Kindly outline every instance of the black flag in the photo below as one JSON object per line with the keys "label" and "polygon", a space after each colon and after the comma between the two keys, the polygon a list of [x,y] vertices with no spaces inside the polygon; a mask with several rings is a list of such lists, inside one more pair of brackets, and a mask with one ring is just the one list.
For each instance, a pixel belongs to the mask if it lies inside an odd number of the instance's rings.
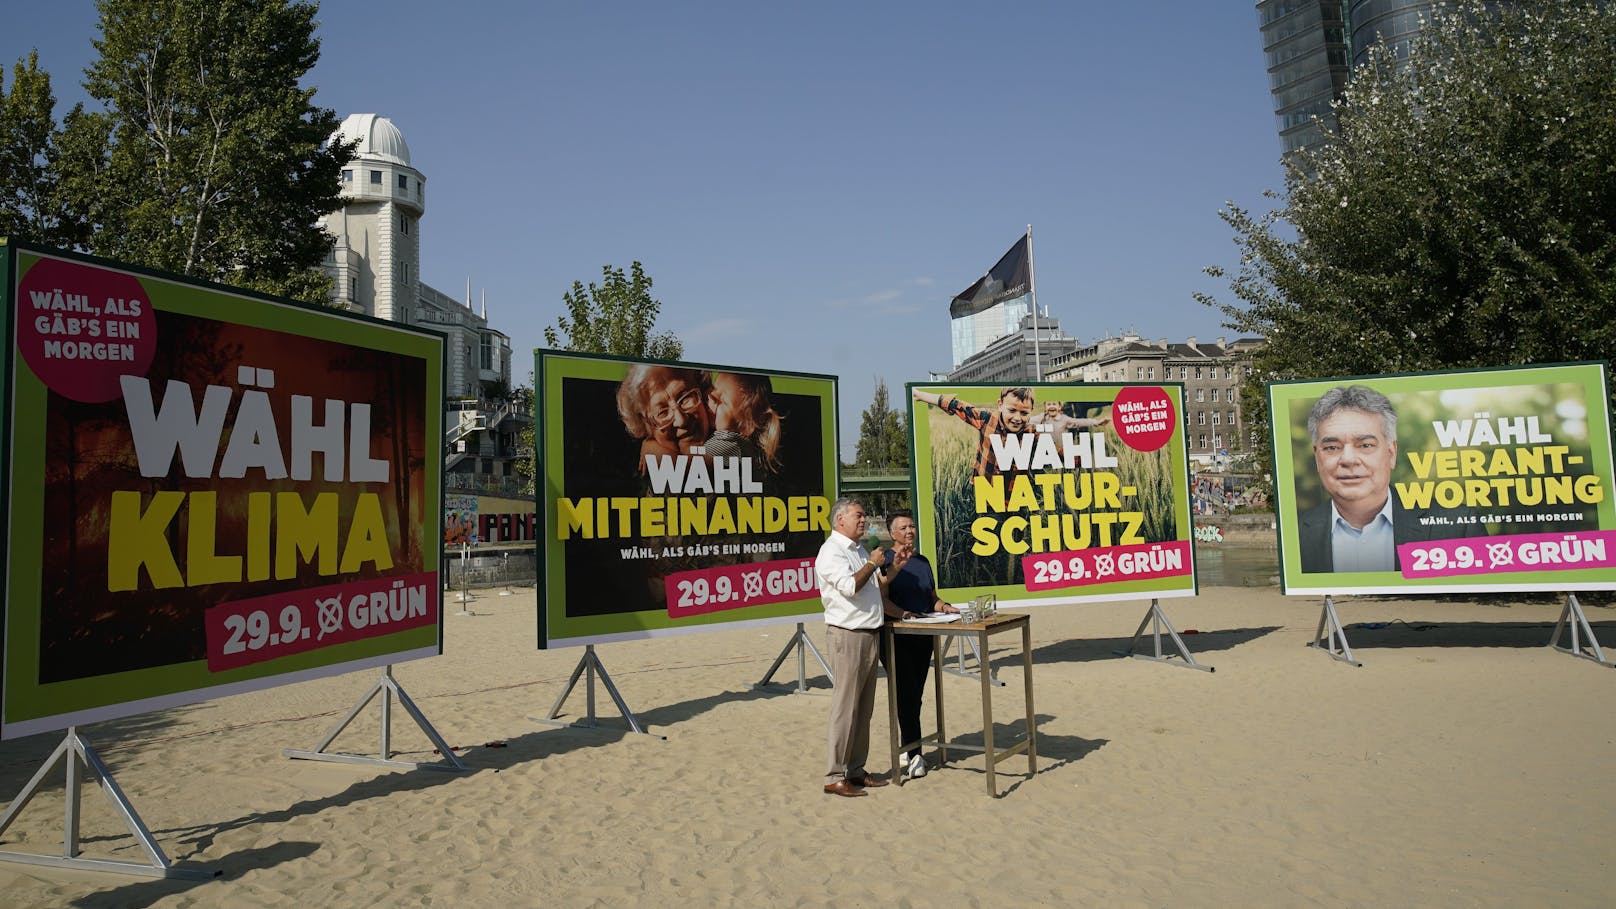
{"label": "black flag", "polygon": [[998,303],[1025,295],[1030,292],[1030,276],[1029,236],[1024,234],[988,273],[952,299],[950,317],[957,318],[980,312]]}

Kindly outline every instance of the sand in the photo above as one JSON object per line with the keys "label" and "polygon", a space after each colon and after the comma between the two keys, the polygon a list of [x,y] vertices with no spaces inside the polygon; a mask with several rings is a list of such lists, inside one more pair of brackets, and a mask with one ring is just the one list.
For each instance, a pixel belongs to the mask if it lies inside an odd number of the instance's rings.
{"label": "sand", "polygon": [[[1111,654],[1134,633],[1148,601],[1032,609],[1039,771],[1030,777],[1019,755],[999,764],[999,797],[986,795],[982,757],[969,754],[913,783],[846,800],[821,793],[828,703],[822,671],[809,659],[814,694],[752,690],[791,633],[790,625],[605,645],[597,650],[632,710],[663,739],[628,733],[604,690],[596,698],[601,730],[540,725],[583,650],[536,651],[533,591],[479,591],[468,616],[449,603],[443,656],[397,665],[395,675],[470,768],[462,774],[286,760],[282,748],[310,748],[376,679],[375,669],[83,728],[172,861],[221,869],[212,882],[170,881],[0,863],[0,904],[7,906],[740,906],[1607,906],[1616,903],[1616,755],[1615,671],[1546,648],[1557,603],[1497,605],[1362,598],[1339,603],[1362,669],[1308,649],[1321,599],[1283,597],[1277,589],[1216,588],[1161,604],[1210,674]],[[4,835],[6,849],[60,854],[63,795],[60,773]],[[82,832],[85,855],[139,861],[140,852],[98,792],[85,788]],[[993,704],[1001,742],[1025,734],[1018,640],[1000,635],[991,652],[1003,680]],[[0,797],[11,799],[61,738],[57,732],[0,744]],[[981,742],[978,683],[946,675],[951,734]],[[433,760],[430,742],[395,707],[393,743],[409,760]],[[335,747],[375,752],[379,712],[372,705]],[[1603,643],[1616,648],[1610,609],[1588,610]],[[888,730],[882,697],[873,730],[882,767]],[[563,707],[572,719],[586,710],[581,688]]]}

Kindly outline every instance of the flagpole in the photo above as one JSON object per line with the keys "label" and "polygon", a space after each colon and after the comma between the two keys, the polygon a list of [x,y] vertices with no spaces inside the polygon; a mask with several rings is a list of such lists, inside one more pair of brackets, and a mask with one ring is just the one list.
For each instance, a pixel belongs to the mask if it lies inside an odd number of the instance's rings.
{"label": "flagpole", "polygon": [[1042,381],[1040,340],[1038,307],[1036,297],[1036,284],[1033,251],[1032,228],[1029,223],[1027,230],[1029,281],[1029,293],[1033,315],[1035,369],[1034,382]]}

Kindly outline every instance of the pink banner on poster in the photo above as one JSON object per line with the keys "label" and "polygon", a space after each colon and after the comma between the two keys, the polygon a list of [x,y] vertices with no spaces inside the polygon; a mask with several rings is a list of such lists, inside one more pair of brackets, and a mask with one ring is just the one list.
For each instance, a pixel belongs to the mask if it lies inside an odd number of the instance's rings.
{"label": "pink banner on poster", "polygon": [[434,624],[439,614],[437,574],[424,572],[401,577],[370,579],[224,603],[207,610],[205,617],[208,667],[213,672],[221,671],[320,648]]}
{"label": "pink banner on poster", "polygon": [[1043,553],[1024,557],[1021,561],[1027,590],[1032,591],[1077,587],[1126,580],[1141,580],[1189,575],[1193,572],[1190,541],[1170,541],[1160,543],[1098,548],[1076,551]]}
{"label": "pink banner on poster", "polygon": [[818,588],[812,559],[799,558],[766,562],[758,562],[719,566],[670,574],[666,579],[667,612],[670,618],[680,618],[740,608],[801,600],[807,594],[818,595]]}
{"label": "pink banner on poster", "polygon": [[1508,572],[1525,572],[1574,568],[1597,568],[1616,567],[1616,531],[1580,531],[1574,532],[1512,535],[1444,540],[1402,544],[1398,546],[1398,560],[1405,578],[1440,577]]}

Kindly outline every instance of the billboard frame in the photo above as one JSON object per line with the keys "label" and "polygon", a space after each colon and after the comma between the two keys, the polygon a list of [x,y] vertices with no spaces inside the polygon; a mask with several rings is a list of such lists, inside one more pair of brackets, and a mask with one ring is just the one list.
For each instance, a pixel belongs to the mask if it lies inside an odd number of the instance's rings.
{"label": "billboard frame", "polygon": [[[447,378],[446,335],[432,329],[398,323],[32,243],[0,240],[6,344],[0,380],[4,442],[0,447],[0,508],[5,517],[4,535],[8,568],[0,627],[0,667],[6,690],[0,701],[0,737],[9,738],[195,703],[246,691],[258,690],[436,655],[442,653],[441,550],[444,470],[439,456],[422,464],[424,509],[418,521],[402,513],[399,524],[429,535],[420,555],[423,572],[431,576],[429,597],[437,603],[435,618],[419,627],[287,654],[216,673],[205,668],[206,660],[160,664],[121,671],[119,684],[93,683],[86,687],[108,686],[124,690],[130,679],[144,679],[136,688],[149,691],[123,699],[99,700],[81,691],[72,707],[14,719],[13,665],[19,589],[16,570],[21,518],[15,471],[22,465],[16,447],[25,433],[18,421],[21,393],[39,397],[41,380],[26,365],[18,347],[17,320],[23,304],[17,297],[27,269],[50,260],[137,282],[156,290],[151,309],[239,329],[286,334],[420,361],[422,373],[421,442],[425,451],[439,454],[444,421],[442,406]],[[247,304],[224,317],[198,311],[233,299]],[[330,339],[332,326],[340,326],[339,334],[374,339],[365,344]],[[55,699],[34,681],[28,697]],[[399,635],[396,650],[374,643]],[[22,646],[42,640],[38,627]],[[30,425],[25,435],[37,436],[41,430]],[[228,681],[212,681],[215,675],[227,675]]]}

